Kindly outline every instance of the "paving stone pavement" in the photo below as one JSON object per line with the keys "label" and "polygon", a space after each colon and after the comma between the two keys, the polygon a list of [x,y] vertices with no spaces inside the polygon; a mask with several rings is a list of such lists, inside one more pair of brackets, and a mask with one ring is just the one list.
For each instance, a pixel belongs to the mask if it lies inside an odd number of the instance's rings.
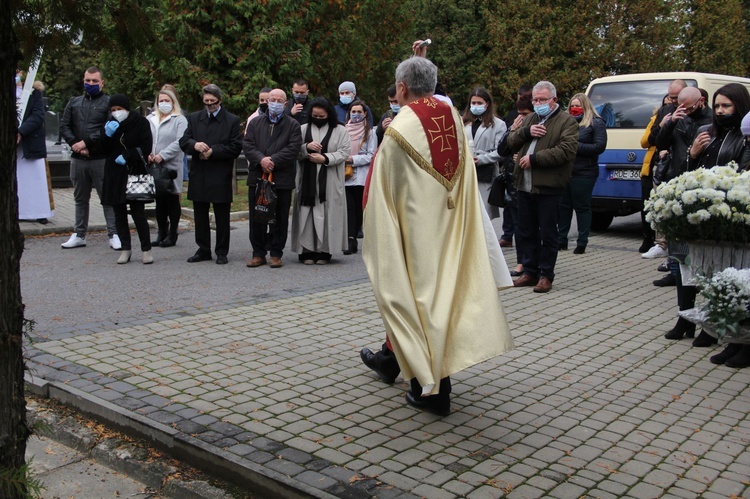
{"label": "paving stone pavement", "polygon": [[[272,476],[286,476],[308,495],[323,497],[426,497],[431,498],[648,497],[750,497],[750,371],[712,365],[708,359],[717,349],[693,348],[687,340],[675,342],[662,338],[675,318],[675,288],[656,288],[643,276],[655,276],[657,261],[640,259],[633,234],[607,233],[593,236],[584,256],[561,251],[552,293],[535,295],[528,287],[501,291],[517,349],[453,376],[452,413],[443,418],[414,410],[403,401],[408,385],[401,377],[392,387],[382,383],[359,362],[358,350],[365,346],[375,348],[383,341],[382,325],[367,276],[356,281],[279,293],[204,310],[189,309],[166,311],[150,319],[122,319],[117,327],[88,325],[84,331],[48,330],[26,349],[31,377],[84,395],[93,403],[110,404],[155,425],[195,439],[206,449],[249,469],[269,470]],[[505,250],[506,259],[513,261],[514,250]]]}

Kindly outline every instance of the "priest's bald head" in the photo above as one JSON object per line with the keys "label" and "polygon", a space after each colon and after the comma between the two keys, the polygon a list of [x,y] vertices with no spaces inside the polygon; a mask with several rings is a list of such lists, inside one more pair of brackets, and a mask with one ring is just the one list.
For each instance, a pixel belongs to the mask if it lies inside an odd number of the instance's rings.
{"label": "priest's bald head", "polygon": [[396,70],[395,76],[396,84],[396,98],[402,107],[419,98],[428,97],[432,96],[437,82],[437,68],[434,63],[423,57],[413,57],[400,63]]}

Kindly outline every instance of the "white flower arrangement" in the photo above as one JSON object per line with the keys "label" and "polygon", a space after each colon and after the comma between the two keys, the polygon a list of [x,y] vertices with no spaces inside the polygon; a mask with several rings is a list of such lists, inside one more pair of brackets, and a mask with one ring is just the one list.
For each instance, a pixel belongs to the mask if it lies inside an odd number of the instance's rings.
{"label": "white flower arrangement", "polygon": [[699,169],[685,173],[656,187],[645,204],[646,218],[653,228],[672,241],[692,241],[701,240],[737,243],[750,243],[750,171],[737,172],[737,164],[733,162],[726,166],[717,166],[710,169]]}
{"label": "white flower arrangement", "polygon": [[700,296],[702,303],[701,309],[706,321],[715,331],[720,341],[726,338],[747,339],[750,334],[750,269],[737,269],[730,267],[714,274],[711,278],[696,276],[697,285],[700,290]]}

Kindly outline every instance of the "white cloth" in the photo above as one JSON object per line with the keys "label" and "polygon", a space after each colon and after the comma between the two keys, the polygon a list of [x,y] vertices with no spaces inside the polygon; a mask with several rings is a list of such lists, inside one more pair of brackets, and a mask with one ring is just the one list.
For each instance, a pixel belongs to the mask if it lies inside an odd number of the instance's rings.
{"label": "white cloth", "polygon": [[17,155],[17,177],[18,193],[19,219],[24,220],[34,220],[44,218],[50,218],[54,216],[54,212],[51,210],[45,162],[44,158],[32,160],[22,158],[22,153],[19,148]]}

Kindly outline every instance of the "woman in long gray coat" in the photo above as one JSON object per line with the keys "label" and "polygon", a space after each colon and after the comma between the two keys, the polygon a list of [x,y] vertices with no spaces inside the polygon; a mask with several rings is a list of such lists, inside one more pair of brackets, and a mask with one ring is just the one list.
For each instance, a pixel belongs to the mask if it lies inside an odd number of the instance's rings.
{"label": "woman in long gray coat", "polygon": [[175,94],[171,90],[163,89],[157,94],[157,105],[152,114],[148,117],[153,138],[153,147],[148,159],[150,163],[160,164],[175,172],[176,176],[172,182],[170,193],[157,193],[156,200],[156,217],[158,229],[158,234],[156,239],[152,241],[152,246],[170,247],[175,245],[178,237],[177,231],[181,215],[180,197],[183,181],[183,166],[184,152],[180,149],[179,140],[183,135],[187,127],[187,120],[182,114],[179,102]]}
{"label": "woman in long gray coat", "polygon": [[350,153],[350,139],[346,128],[340,125],[334,107],[325,98],[315,98],[311,104],[311,121],[301,127],[303,141],[300,151],[292,220],[292,250],[298,254],[300,261],[306,264],[326,264],[330,262],[333,253],[339,254],[348,249],[346,199],[344,184],[344,164]]}

